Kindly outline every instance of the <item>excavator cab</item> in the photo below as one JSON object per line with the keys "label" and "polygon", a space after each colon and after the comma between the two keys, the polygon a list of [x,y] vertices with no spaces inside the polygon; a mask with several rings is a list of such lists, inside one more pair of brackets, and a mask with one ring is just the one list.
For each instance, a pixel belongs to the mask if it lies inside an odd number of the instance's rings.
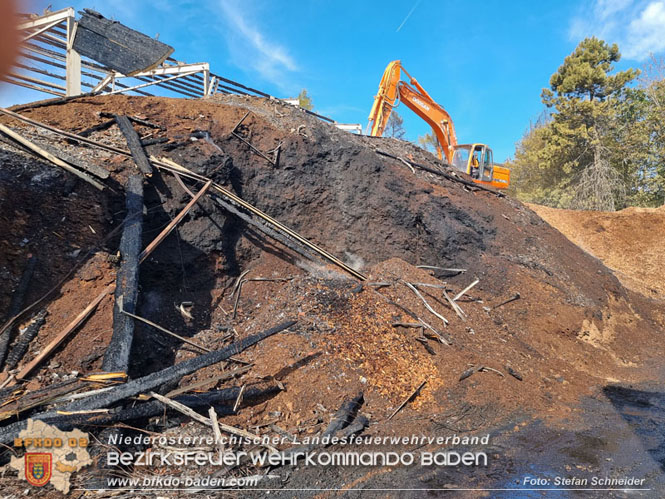
{"label": "excavator cab", "polygon": [[494,164],[492,150],[486,144],[461,144],[454,146],[454,149],[451,163],[454,168],[471,176],[475,182],[492,185],[499,188],[504,188],[508,186],[510,177],[510,173],[508,169],[502,167]]}

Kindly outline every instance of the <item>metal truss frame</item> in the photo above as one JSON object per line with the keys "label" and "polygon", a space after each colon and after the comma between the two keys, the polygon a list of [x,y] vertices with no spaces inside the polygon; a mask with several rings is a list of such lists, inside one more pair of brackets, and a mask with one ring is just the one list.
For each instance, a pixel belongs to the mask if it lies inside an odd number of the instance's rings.
{"label": "metal truss frame", "polygon": [[[68,7],[54,12],[46,11],[41,15],[31,14],[21,14],[22,20],[18,27],[22,41],[19,59],[12,71],[1,79],[6,82],[60,97],[78,96],[84,93],[93,95],[125,93],[152,96],[158,91],[159,95],[201,98],[218,94],[238,94],[277,99],[269,94],[211,72],[209,63],[187,63],[168,58],[157,68],[129,76],[120,73],[104,66],[94,60],[80,55],[73,47],[78,24],[74,8]],[[301,109],[306,113],[335,124],[334,120],[310,111]],[[355,132],[358,125],[340,125],[342,129]]]}

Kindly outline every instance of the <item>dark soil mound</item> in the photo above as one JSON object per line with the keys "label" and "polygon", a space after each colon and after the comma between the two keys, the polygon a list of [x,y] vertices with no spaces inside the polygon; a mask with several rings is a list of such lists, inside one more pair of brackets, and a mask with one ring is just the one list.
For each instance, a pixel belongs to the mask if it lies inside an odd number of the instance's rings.
{"label": "dark soil mound", "polygon": [[[442,165],[431,155],[404,141],[353,136],[291,107],[273,101],[233,96],[204,101],[109,96],[77,99],[65,105],[23,111],[27,116],[76,133],[101,122],[100,111],[142,116],[164,127],[162,131],[137,126],[144,139],[164,137],[168,141],[146,147],[151,154],[168,158],[215,181],[369,276],[369,280],[389,283],[383,288],[361,285],[340,270],[304,259],[221,209],[209,197],[202,201],[142,266],[139,314],[214,349],[229,341],[228,330],[244,336],[289,318],[298,318],[297,334],[276,335],[242,356],[255,364],[248,379],[276,376],[289,388],[257,408],[239,412],[237,425],[259,425],[272,418],[291,431],[319,431],[342,400],[360,389],[366,392],[365,410],[376,420],[383,420],[423,381],[428,381],[418,397],[380,432],[411,433],[414,417],[426,428],[463,414],[466,428],[480,429],[526,411],[541,416],[569,416],[581,395],[596,393],[611,380],[637,381],[650,378],[664,351],[657,334],[664,305],[624,289],[611,271],[517,201],[472,188],[375,153],[377,148],[435,169]],[[110,170],[113,192],[101,195],[80,181],[69,195],[60,187],[46,205],[71,206],[69,233],[60,235],[87,250],[97,245],[112,256],[117,250],[117,238],[103,239],[124,218],[123,184],[134,167],[132,160],[55,139],[53,145]],[[41,196],[26,180],[0,174],[0,187],[7,195],[0,228],[13,236],[3,248],[2,273],[15,284],[28,252],[38,248],[18,243],[24,238],[49,246],[50,259],[40,259],[40,273],[53,276],[72,250],[57,244],[56,219],[26,206]],[[37,348],[46,344],[115,274],[111,264],[98,251],[62,289],[63,298],[47,300],[51,319],[39,336]],[[95,370],[110,336],[110,305],[95,313],[93,336],[86,326],[56,354],[55,361],[64,372]],[[190,198],[173,175],[156,173],[145,185],[145,245],[178,213]],[[187,346],[138,324],[130,376],[142,375],[194,355]],[[460,319],[450,307],[442,289],[452,297],[476,279],[480,282],[458,302],[466,316]],[[92,134],[92,138],[124,148],[124,139],[115,128]],[[449,320],[446,327],[403,282],[416,283],[430,305]],[[421,319],[452,344],[445,345],[432,339],[430,330],[398,326]],[[208,368],[182,382],[209,379],[228,367],[221,365]],[[265,279],[245,282],[239,296],[232,293],[236,279],[247,270],[243,277]],[[471,367],[491,367],[466,379],[458,378]],[[182,314],[179,304],[193,301],[192,319]],[[12,151],[11,169],[28,158]],[[2,121],[28,134],[30,129],[4,117]],[[461,272],[415,268],[419,265],[465,270]],[[518,293],[519,299],[493,309]]]}

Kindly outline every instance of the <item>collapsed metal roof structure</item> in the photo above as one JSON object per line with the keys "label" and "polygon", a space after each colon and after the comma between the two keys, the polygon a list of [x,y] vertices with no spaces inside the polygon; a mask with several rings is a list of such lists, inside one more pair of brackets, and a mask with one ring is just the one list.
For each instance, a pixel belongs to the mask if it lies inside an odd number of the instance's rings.
{"label": "collapsed metal roof structure", "polygon": [[[169,46],[87,9],[76,19],[74,9],[70,7],[54,12],[46,12],[42,15],[22,14],[23,20],[18,26],[21,36],[20,58],[14,70],[3,79],[10,83],[61,97],[80,95],[85,92],[94,93],[132,93],[142,95],[152,95],[150,87],[158,87],[178,96],[198,98],[220,93],[252,95],[271,98],[269,94],[223,77],[211,72],[209,63],[186,63],[169,57],[174,49]],[[153,64],[148,64],[142,69],[140,63],[132,65],[137,59],[145,61],[155,54],[159,54]]]}
{"label": "collapsed metal roof structure", "polygon": [[[201,98],[219,94],[238,94],[273,99],[277,98],[267,93],[213,73],[208,62],[190,63],[179,61],[171,57],[174,49],[170,46],[89,9],[84,9],[77,20],[74,8],[70,7],[54,12],[45,9],[44,14],[20,14],[22,20],[18,27],[21,42],[19,59],[11,72],[0,79],[12,84],[60,97],[73,97],[87,94],[91,95],[125,93],[153,97],[156,88],[160,91],[159,95],[189,98]],[[362,127],[358,124],[344,124],[301,107],[302,111],[334,124],[342,130],[362,134]],[[278,99],[290,103],[288,99]]]}

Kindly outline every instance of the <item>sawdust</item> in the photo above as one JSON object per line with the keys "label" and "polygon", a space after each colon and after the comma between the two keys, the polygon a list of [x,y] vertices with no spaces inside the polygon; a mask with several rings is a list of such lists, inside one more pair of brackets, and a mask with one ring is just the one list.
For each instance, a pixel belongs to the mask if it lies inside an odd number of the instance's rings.
{"label": "sawdust", "polygon": [[339,332],[327,337],[336,355],[353,365],[357,365],[364,374],[368,388],[375,390],[393,404],[397,404],[413,393],[423,380],[428,382],[412,405],[412,409],[419,409],[424,403],[433,401],[433,394],[442,384],[437,367],[419,343],[413,341],[414,330],[406,331],[391,327],[392,322],[408,322],[382,300],[380,296],[367,292],[353,296],[349,310],[341,314],[334,314],[331,318]]}
{"label": "sawdust", "polygon": [[544,219],[576,244],[598,258],[615,271],[617,276],[625,286],[651,297],[661,299],[665,297],[665,219],[665,206],[655,209],[631,207],[617,212],[601,212],[562,210],[536,205],[528,205]]}

